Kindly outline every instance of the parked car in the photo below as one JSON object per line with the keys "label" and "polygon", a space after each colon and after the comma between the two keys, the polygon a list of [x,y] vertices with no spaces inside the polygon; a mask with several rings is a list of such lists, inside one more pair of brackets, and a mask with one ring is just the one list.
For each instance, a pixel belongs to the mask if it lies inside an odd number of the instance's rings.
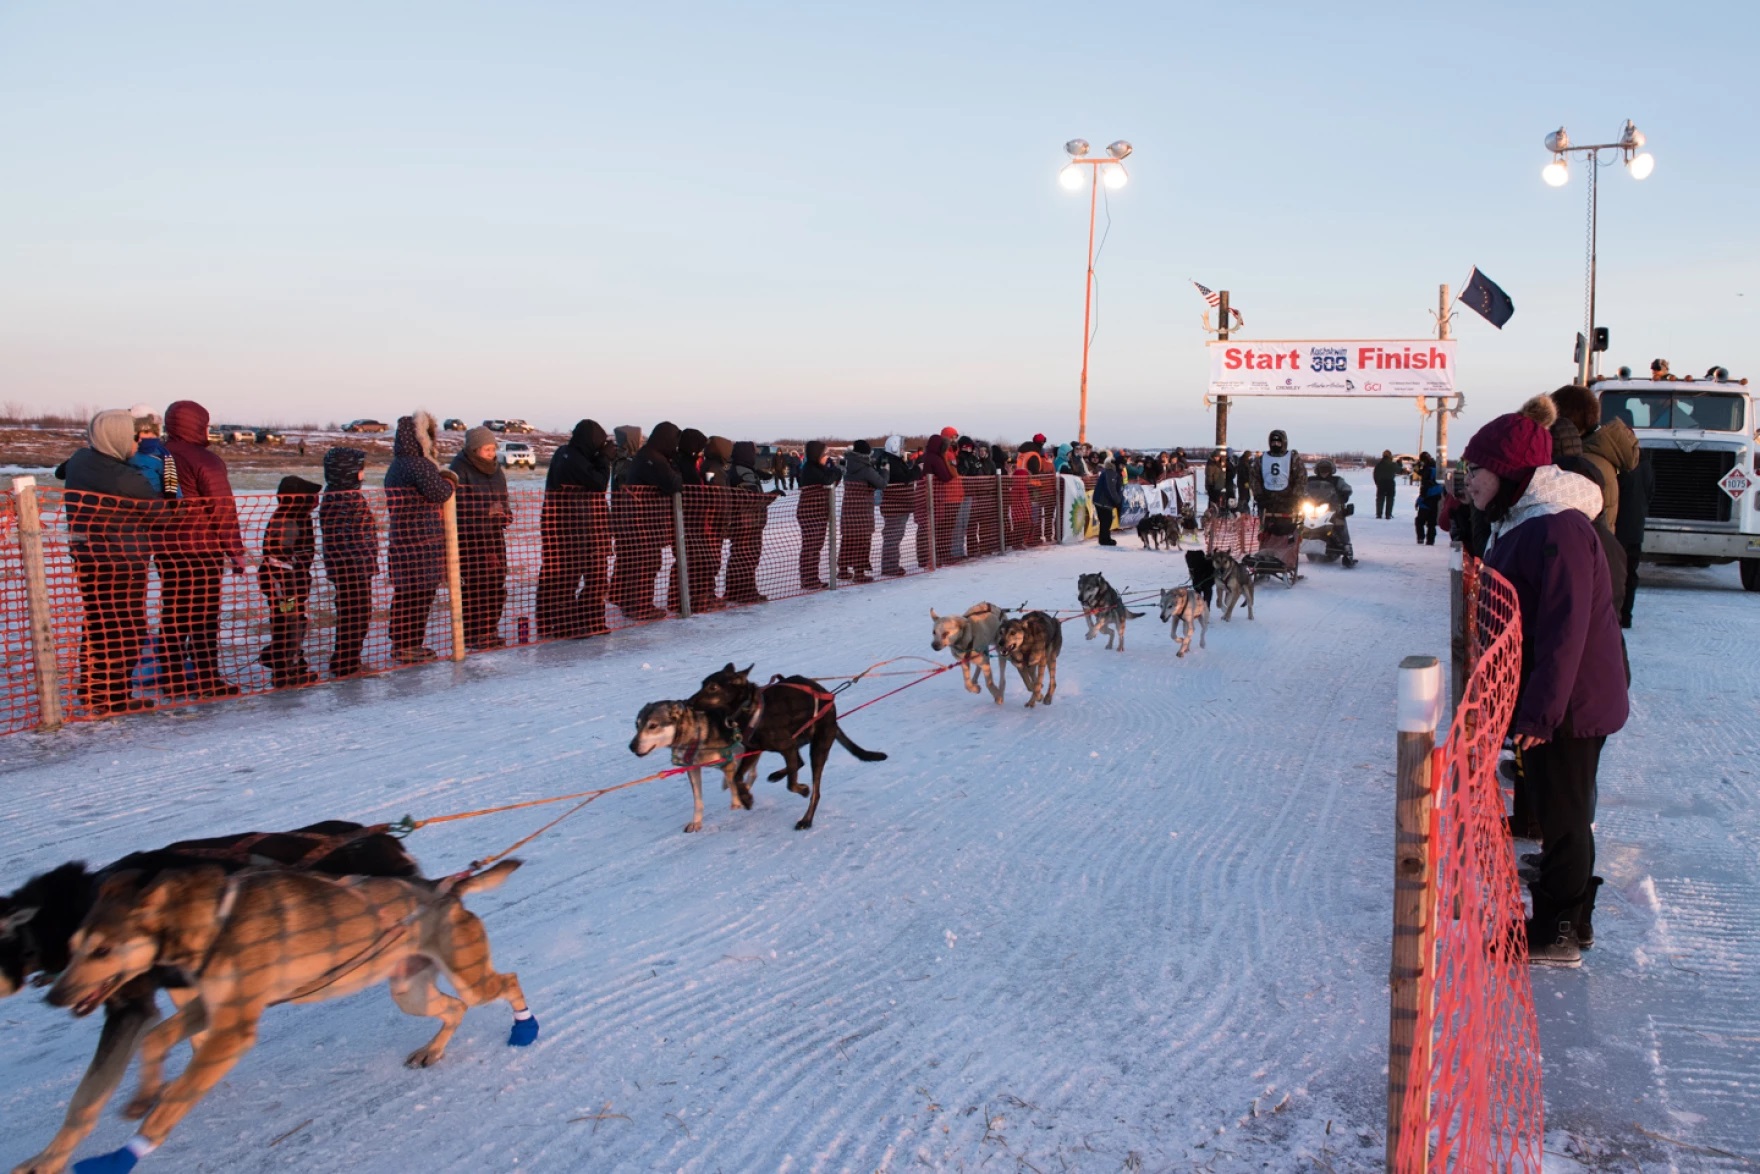
{"label": "parked car", "polygon": [[386,423],[371,419],[356,419],[342,426],[342,431],[346,433],[382,433],[388,431],[389,427]]}
{"label": "parked car", "polygon": [[280,432],[269,428],[256,429],[253,440],[258,444],[276,444],[283,443],[285,438]]}
{"label": "parked car", "polygon": [[512,418],[503,422],[502,431],[513,433],[529,433],[533,431],[532,425],[522,419]]}
{"label": "parked car", "polygon": [[229,444],[242,442],[247,443],[255,442],[256,436],[256,429],[234,424],[220,424],[211,426],[209,431],[210,439],[214,439],[216,431],[220,441]]}
{"label": "parked car", "polygon": [[442,429],[446,431],[456,431],[460,432],[468,430],[468,426],[462,419],[456,418],[449,418],[443,422]]}
{"label": "parked car", "polygon": [[486,419],[482,422],[482,426],[494,432],[504,432],[507,430],[506,425],[506,421],[498,419]]}
{"label": "parked car", "polygon": [[499,462],[505,467],[522,466],[528,468],[536,468],[536,453],[531,445],[521,441],[503,441],[498,444],[497,455]]}

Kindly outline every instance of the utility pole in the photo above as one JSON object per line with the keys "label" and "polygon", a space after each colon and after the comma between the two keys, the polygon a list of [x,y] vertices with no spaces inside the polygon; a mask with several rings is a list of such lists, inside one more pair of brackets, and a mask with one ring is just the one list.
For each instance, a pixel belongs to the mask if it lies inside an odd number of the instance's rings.
{"label": "utility pole", "polygon": [[[1216,401],[1215,447],[1226,449],[1228,423],[1229,401],[1227,395],[1219,395]],[[1230,296],[1228,290],[1221,290],[1219,296],[1220,327],[1218,334],[1218,341],[1227,341],[1230,336],[1229,326],[1230,318]]]}
{"label": "utility pole", "polygon": [[[1446,407],[1447,397],[1437,397],[1436,452],[1438,475],[1447,484],[1447,460],[1449,412]],[[1450,326],[1450,287],[1443,283],[1440,287],[1437,318],[1439,342],[1452,338]]]}

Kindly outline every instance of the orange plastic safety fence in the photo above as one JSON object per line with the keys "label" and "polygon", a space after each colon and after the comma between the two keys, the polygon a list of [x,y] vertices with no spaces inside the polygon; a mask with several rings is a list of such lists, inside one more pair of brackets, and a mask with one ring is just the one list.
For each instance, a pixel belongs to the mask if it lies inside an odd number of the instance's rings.
{"label": "orange plastic safety fence", "polygon": [[1212,555],[1223,551],[1239,559],[1259,549],[1260,518],[1245,514],[1223,517],[1211,516],[1204,518],[1205,550]]}
{"label": "orange plastic safety fence", "polygon": [[[145,501],[39,488],[45,566],[64,713],[67,721],[289,687],[449,658],[453,651],[443,506],[407,489]],[[455,493],[463,640],[467,653],[542,640],[584,637],[681,613],[684,590],[694,613],[824,590],[837,585],[919,573],[955,562],[1057,541],[1058,479],[1021,476],[911,482],[877,491],[862,483],[757,491],[688,485],[678,499],[647,487],[621,487],[608,494],[459,485]],[[39,724],[28,635],[28,612],[14,501],[8,493],[0,503],[0,645],[6,653],[0,684],[0,734]],[[231,551],[241,546],[243,571],[235,571]]]}
{"label": "orange plastic safety fence", "polygon": [[1420,992],[1417,1040],[1430,1042],[1413,1048],[1396,1169],[1407,1172],[1426,1168],[1465,1171],[1541,1170],[1543,1121],[1539,1039],[1522,928],[1524,910],[1496,772],[1499,751],[1514,710],[1521,666],[1521,622],[1515,592],[1506,580],[1469,558],[1464,574],[1472,666],[1464,698],[1436,755],[1430,849],[1436,877],[1429,914],[1434,953]]}

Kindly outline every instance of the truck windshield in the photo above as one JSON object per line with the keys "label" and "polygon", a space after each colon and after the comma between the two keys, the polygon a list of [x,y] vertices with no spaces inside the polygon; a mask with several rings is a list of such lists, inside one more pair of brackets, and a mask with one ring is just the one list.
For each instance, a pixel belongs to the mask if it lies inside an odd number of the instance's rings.
{"label": "truck windshield", "polygon": [[1731,394],[1670,389],[1666,391],[1610,391],[1601,395],[1602,421],[1621,419],[1633,428],[1684,429],[1737,432],[1743,429],[1743,397]]}

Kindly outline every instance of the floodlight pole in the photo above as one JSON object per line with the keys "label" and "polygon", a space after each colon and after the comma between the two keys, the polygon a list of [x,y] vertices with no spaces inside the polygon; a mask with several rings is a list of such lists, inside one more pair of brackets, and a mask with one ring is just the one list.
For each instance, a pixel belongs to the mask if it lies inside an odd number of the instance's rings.
{"label": "floodlight pole", "polygon": [[1090,327],[1094,276],[1094,246],[1100,165],[1113,160],[1086,159],[1078,158],[1072,163],[1080,164],[1085,163],[1091,166],[1090,217],[1085,285],[1083,334],[1078,435],[1077,443],[1086,443],[1086,427],[1088,412],[1088,382],[1091,335]]}

